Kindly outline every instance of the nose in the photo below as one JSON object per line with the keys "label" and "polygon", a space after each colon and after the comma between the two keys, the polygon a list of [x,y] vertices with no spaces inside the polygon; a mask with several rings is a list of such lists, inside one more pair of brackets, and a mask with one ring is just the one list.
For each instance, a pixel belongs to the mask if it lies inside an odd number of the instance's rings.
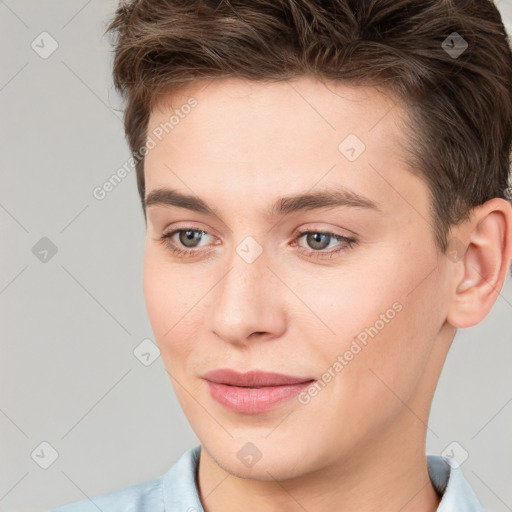
{"label": "nose", "polygon": [[257,340],[270,340],[282,335],[286,327],[286,312],[283,298],[284,294],[283,284],[269,268],[267,259],[262,253],[255,261],[249,262],[242,257],[235,253],[226,272],[214,289],[210,311],[210,318],[211,330],[224,341],[231,344],[242,346]]}

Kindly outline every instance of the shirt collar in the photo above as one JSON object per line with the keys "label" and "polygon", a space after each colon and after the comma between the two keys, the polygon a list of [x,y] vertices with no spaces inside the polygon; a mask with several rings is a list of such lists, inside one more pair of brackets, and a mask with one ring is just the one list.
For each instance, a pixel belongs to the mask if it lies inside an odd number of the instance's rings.
{"label": "shirt collar", "polygon": [[459,511],[470,512],[487,512],[482,506],[473,490],[464,476],[462,471],[459,466],[455,463],[450,464],[449,460],[441,456],[427,455],[427,461],[428,471],[430,479],[434,487],[442,496],[437,512],[455,512]]}
{"label": "shirt collar", "polygon": [[[479,501],[463,474],[461,469],[454,464],[452,468],[448,460],[440,456],[428,455],[427,459],[428,473],[433,485],[442,497],[437,512],[486,512]],[[204,512],[198,493],[197,474],[201,445],[199,445],[190,449],[181,456],[163,477],[163,496],[166,511],[187,512]]]}

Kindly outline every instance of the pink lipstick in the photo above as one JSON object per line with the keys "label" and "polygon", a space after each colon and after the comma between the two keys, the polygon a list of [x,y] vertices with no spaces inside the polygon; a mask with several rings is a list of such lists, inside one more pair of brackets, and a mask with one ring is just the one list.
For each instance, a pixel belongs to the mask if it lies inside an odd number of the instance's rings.
{"label": "pink lipstick", "polygon": [[234,411],[247,414],[255,414],[268,411],[276,407],[286,400],[294,397],[311,384],[315,379],[308,377],[298,377],[275,373],[256,371],[241,373],[228,369],[221,369],[208,372],[203,376],[208,385],[211,397],[224,406]]}

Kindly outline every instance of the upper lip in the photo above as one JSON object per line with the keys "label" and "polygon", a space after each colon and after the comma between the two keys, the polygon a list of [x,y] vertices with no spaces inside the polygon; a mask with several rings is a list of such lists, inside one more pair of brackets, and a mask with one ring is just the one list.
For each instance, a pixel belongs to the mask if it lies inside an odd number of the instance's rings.
{"label": "upper lip", "polygon": [[314,380],[312,377],[299,377],[269,372],[264,372],[256,370],[242,373],[229,369],[218,369],[204,373],[203,378],[212,382],[241,387],[263,387],[270,386],[289,385],[307,382]]}

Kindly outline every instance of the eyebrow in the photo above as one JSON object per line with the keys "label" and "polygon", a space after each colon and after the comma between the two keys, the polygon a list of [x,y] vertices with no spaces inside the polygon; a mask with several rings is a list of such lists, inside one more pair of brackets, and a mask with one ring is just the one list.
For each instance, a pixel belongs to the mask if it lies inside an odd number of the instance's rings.
{"label": "eyebrow", "polygon": [[[268,219],[286,215],[294,212],[333,207],[350,207],[371,209],[381,211],[380,205],[374,201],[346,189],[328,189],[320,191],[282,197],[275,202],[267,213]],[[175,206],[211,216],[220,217],[219,212],[198,197],[183,194],[175,190],[164,188],[160,188],[150,192],[145,199],[145,209],[154,206]]]}

